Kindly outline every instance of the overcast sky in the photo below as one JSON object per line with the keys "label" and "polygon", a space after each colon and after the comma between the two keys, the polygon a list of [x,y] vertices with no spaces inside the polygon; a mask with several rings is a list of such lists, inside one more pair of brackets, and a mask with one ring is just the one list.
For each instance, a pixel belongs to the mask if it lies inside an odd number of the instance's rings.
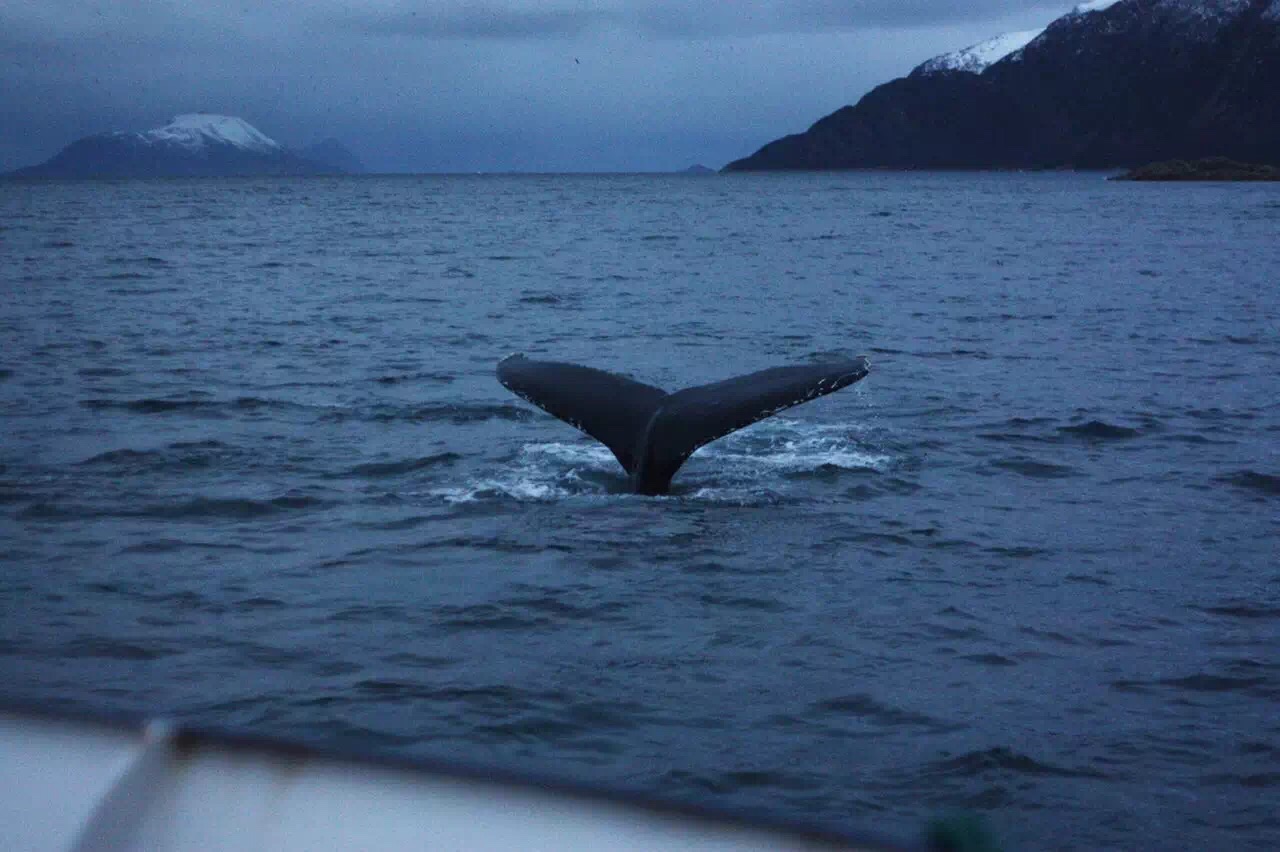
{"label": "overcast sky", "polygon": [[631,171],[679,169],[696,162],[718,167],[781,135],[797,131],[928,58],[1006,31],[1042,26],[1074,5],[1068,0],[479,0],[0,0],[0,170],[39,162],[79,136],[107,130],[140,130],[161,125],[176,113],[202,111],[239,115],[284,144],[299,145],[334,135],[378,171]]}

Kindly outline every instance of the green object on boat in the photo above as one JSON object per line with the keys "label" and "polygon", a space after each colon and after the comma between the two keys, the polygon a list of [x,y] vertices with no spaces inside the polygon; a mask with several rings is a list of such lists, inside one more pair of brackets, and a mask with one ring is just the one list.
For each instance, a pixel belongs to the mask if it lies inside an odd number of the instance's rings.
{"label": "green object on boat", "polygon": [[940,818],[929,825],[926,836],[928,847],[933,852],[1000,852],[1000,848],[994,836],[982,818],[969,814],[961,814]]}

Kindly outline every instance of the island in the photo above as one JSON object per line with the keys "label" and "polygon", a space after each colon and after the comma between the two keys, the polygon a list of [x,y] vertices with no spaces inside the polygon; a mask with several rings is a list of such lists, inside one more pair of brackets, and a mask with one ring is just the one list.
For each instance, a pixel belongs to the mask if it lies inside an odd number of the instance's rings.
{"label": "island", "polygon": [[9,178],[114,178],[332,175],[350,173],[358,163],[350,152],[335,142],[324,142],[302,154],[282,145],[239,117],[205,113],[180,114],[165,125],[141,132],[108,132],[85,137],[70,144],[43,163],[9,172]]}

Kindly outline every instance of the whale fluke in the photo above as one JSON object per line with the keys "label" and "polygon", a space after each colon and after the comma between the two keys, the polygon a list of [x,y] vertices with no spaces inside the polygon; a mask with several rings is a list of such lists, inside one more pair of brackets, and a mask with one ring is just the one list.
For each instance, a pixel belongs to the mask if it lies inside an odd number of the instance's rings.
{"label": "whale fluke", "polygon": [[623,376],[575,364],[531,360],[515,354],[498,363],[497,376],[502,386],[607,446],[630,476],[633,490],[644,495],[666,494],[674,474],[698,448],[779,412],[849,386],[869,374],[867,358],[837,359],[800,365],[773,368],[669,394],[660,389]]}

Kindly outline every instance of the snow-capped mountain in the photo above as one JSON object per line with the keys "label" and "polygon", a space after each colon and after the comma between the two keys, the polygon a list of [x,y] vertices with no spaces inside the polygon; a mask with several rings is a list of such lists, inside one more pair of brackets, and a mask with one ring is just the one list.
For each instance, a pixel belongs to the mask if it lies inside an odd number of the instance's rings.
{"label": "snow-capped mountain", "polygon": [[[1018,58],[1022,49],[1046,31],[1047,26],[1036,29],[1002,34],[975,45],[936,57],[923,63],[913,71],[912,75],[925,75],[956,71],[978,74],[996,62],[1011,56]],[[1073,17],[1104,10],[1114,5],[1120,0],[1094,0],[1076,5],[1065,17]]]}
{"label": "snow-capped mountain", "polygon": [[1079,4],[1041,30],[1007,35],[927,61],[906,77],[879,86],[859,101],[816,122],[808,131],[771,142],[751,156],[728,165],[729,170],[877,168],[1107,168],[1140,165],[1150,161],[1223,156],[1246,162],[1280,164],[1280,0],[1096,0]]}
{"label": "snow-capped mountain", "polygon": [[140,132],[109,132],[83,138],[69,145],[45,163],[16,171],[11,175],[23,177],[163,177],[338,174],[348,171],[340,165],[311,158],[287,148],[239,117],[202,113],[178,115],[163,126]]}
{"label": "snow-capped mountain", "polygon": [[283,146],[259,131],[241,118],[215,114],[195,113],[176,116],[170,123],[161,127],[135,134],[144,144],[179,146],[192,151],[210,146],[226,145],[252,152],[269,153],[282,150]]}

